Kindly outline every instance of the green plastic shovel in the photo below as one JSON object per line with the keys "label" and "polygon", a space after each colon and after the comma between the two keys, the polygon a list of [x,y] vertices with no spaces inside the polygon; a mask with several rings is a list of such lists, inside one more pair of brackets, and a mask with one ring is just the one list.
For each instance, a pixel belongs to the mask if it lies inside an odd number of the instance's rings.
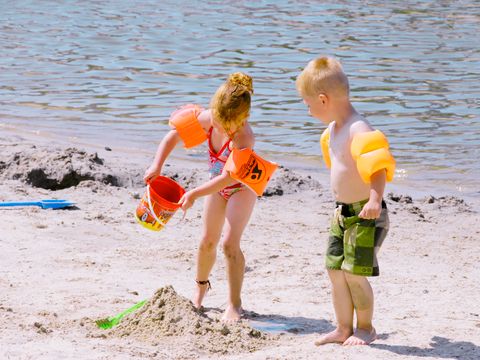
{"label": "green plastic shovel", "polygon": [[143,300],[130,308],[120,313],[115,316],[97,320],[95,321],[97,326],[100,328],[105,329],[109,329],[116,325],[121,321],[123,317],[135,311],[140,308],[145,304],[147,300]]}

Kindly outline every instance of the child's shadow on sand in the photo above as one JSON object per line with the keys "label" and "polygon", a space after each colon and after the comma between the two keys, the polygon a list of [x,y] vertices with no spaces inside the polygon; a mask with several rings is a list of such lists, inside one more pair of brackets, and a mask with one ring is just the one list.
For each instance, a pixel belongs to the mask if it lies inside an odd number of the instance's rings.
{"label": "child's shadow on sand", "polygon": [[462,341],[452,341],[446,338],[438,336],[434,336],[430,344],[431,348],[423,348],[411,346],[395,345],[382,344],[374,343],[370,345],[371,347],[384,350],[387,350],[397,354],[421,357],[443,358],[464,359],[480,359],[480,347],[470,342]]}
{"label": "child's shadow on sand", "polygon": [[250,326],[258,330],[270,333],[277,333],[286,332],[296,334],[302,334],[323,333],[331,331],[335,328],[329,321],[322,319],[316,319],[301,317],[289,317],[275,314],[269,315],[263,315],[250,311],[245,311],[244,318],[250,322]]}

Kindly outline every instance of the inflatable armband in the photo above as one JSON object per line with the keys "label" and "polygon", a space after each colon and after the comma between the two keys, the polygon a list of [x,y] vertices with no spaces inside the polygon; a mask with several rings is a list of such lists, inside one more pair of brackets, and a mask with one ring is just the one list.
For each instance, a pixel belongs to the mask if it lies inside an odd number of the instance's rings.
{"label": "inflatable armband", "polygon": [[328,169],[331,167],[331,163],[329,151],[330,131],[328,126],[322,134],[320,140],[321,148],[324,161]]}
{"label": "inflatable armband", "polygon": [[393,179],[395,167],[395,161],[389,150],[389,145],[387,140],[383,133],[378,130],[356,134],[353,138],[351,145],[351,153],[353,158],[356,162],[358,171],[362,179],[366,183],[370,183],[371,176],[376,172],[382,169],[386,169],[386,177],[387,181],[391,181]]}
{"label": "inflatable armband", "polygon": [[244,184],[254,191],[258,196],[262,195],[273,173],[277,169],[278,165],[263,159],[252,150],[247,148],[241,150],[234,148],[229,156],[225,165],[225,169],[230,172],[230,176],[234,179]]}
{"label": "inflatable armband", "polygon": [[191,148],[200,144],[206,140],[207,136],[198,119],[199,113],[204,110],[197,105],[188,104],[172,113],[169,122],[170,126],[174,127],[177,131],[184,144],[184,148]]}

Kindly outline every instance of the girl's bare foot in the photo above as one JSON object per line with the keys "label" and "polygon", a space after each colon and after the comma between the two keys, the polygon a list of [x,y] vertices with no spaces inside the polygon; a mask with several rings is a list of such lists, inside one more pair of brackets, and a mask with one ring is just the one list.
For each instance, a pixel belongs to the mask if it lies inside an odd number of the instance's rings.
{"label": "girl's bare foot", "polygon": [[351,345],[367,345],[371,343],[376,339],[377,335],[375,330],[376,329],[372,327],[370,330],[357,328],[354,333],[342,344],[346,346]]}
{"label": "girl's bare foot", "polygon": [[197,279],[196,284],[197,282],[197,287],[192,301],[195,308],[199,310],[200,310],[202,306],[203,298],[204,298],[206,293],[211,287],[209,280],[203,281],[198,281]]}
{"label": "girl's bare foot", "polygon": [[344,330],[337,328],[335,330],[322,336],[319,340],[315,341],[315,345],[318,346],[323,345],[329,343],[344,343],[352,334],[352,330],[348,329],[349,330]]}
{"label": "girl's bare foot", "polygon": [[236,307],[231,304],[226,306],[227,307],[222,317],[222,321],[229,323],[235,322],[240,320],[242,313],[242,309],[240,305],[240,307]]}

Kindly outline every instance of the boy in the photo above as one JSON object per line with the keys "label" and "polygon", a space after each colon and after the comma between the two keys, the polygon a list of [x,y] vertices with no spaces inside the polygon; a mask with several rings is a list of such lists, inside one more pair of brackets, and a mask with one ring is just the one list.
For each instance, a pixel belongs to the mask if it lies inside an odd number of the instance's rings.
{"label": "boy", "polygon": [[[369,344],[376,339],[376,332],[372,324],[374,298],[372,289],[366,276],[379,276],[379,271],[376,254],[388,231],[389,221],[385,203],[382,199],[386,181],[390,181],[393,177],[395,163],[388,149],[388,142],[380,131],[374,131],[370,125],[354,108],[350,102],[348,80],[339,61],[330,57],[321,57],[309,62],[296,81],[297,88],[304,102],[308,106],[310,115],[320,120],[328,126],[321,138],[323,157],[331,172],[331,185],[336,202],[336,207],[330,231],[326,257],[326,266],[332,286],[332,297],[337,323],[336,329],[320,338],[315,344],[338,343],[345,345],[364,345]],[[355,332],[353,325],[354,311],[357,319]]]}

